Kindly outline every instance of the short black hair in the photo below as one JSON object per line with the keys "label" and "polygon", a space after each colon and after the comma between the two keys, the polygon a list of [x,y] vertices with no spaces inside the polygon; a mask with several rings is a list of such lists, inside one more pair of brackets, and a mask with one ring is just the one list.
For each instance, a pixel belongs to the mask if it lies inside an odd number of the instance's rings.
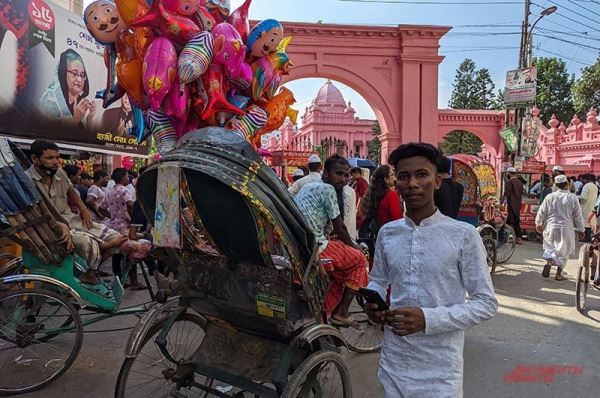
{"label": "short black hair", "polygon": [[441,151],[433,145],[424,143],[411,142],[406,144],[401,145],[390,154],[388,158],[388,163],[396,168],[397,163],[401,160],[421,156],[425,157],[437,168],[440,162],[440,160],[443,156]]}
{"label": "short black hair", "polygon": [[362,175],[362,171],[361,167],[357,167],[359,166],[351,168],[350,173],[353,174],[357,173]]}
{"label": "short black hair", "polygon": [[31,144],[30,151],[31,155],[35,155],[36,157],[40,158],[45,150],[54,150],[58,151],[59,149],[57,145],[53,142],[47,140],[39,139],[41,140],[36,140]]}
{"label": "short black hair", "polygon": [[83,172],[80,177],[82,178],[80,179],[87,179],[89,180],[94,178],[88,173],[86,172]]}
{"label": "short black hair", "polygon": [[328,171],[332,169],[334,165],[340,163],[345,165],[349,167],[349,163],[348,163],[347,159],[337,154],[335,154],[326,159],[326,160],[324,164],[324,169]]}
{"label": "short black hair", "polygon": [[119,182],[128,174],[126,169],[124,168],[117,168],[113,170],[111,178],[117,183]]}
{"label": "short black hair", "polygon": [[79,166],[72,164],[65,164],[63,167],[63,169],[69,178],[70,177],[76,176],[77,172],[81,170]]}
{"label": "short black hair", "polygon": [[98,181],[107,176],[109,174],[102,170],[101,170],[94,172],[94,173],[93,177],[94,181]]}
{"label": "short black hair", "polygon": [[451,159],[445,156],[442,156],[439,161],[437,168],[438,173],[448,173],[449,175],[451,168]]}
{"label": "short black hair", "polygon": [[308,168],[310,172],[317,172],[321,169],[322,165],[319,161],[319,163],[314,163],[308,163]]}

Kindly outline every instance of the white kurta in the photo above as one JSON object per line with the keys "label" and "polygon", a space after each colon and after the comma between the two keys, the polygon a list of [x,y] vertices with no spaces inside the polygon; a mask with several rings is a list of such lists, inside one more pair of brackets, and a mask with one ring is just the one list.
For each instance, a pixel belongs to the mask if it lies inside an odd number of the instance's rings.
{"label": "white kurta", "polygon": [[352,240],[356,240],[358,236],[356,224],[357,209],[356,200],[356,194],[354,189],[347,185],[343,187],[344,201],[344,223]]}
{"label": "white kurta", "polygon": [[576,243],[574,229],[580,231],[584,231],[584,224],[581,207],[578,198],[572,193],[566,190],[560,190],[550,194],[545,198],[536,215],[536,226],[544,226],[543,241],[543,258],[547,260],[551,259],[555,261],[560,268],[564,268],[570,255],[574,253],[576,248]]}
{"label": "white kurta", "polygon": [[594,183],[588,182],[583,186],[581,194],[579,197],[583,217],[585,222],[585,226],[594,230],[596,227],[596,217],[590,217],[590,223],[587,223],[586,219],[587,220],[593,211],[595,206],[598,199],[598,189]]}
{"label": "white kurta", "polygon": [[[422,308],[425,316],[426,331],[403,337],[395,335],[386,325],[378,374],[387,398],[455,398],[463,396],[463,360],[464,330],[492,317],[497,310],[497,303],[486,260],[486,254],[481,238],[473,226],[444,216],[438,211],[431,217],[422,221],[418,227],[408,218],[391,222],[382,227],[378,236],[373,269],[369,276],[369,287],[385,298],[387,286],[391,284],[391,309],[410,306]],[[466,293],[470,298],[465,301]]]}
{"label": "white kurta", "polygon": [[303,187],[311,182],[322,179],[321,178],[321,176],[319,172],[310,172],[308,175],[294,182],[288,189],[289,193],[294,197],[298,194]]}

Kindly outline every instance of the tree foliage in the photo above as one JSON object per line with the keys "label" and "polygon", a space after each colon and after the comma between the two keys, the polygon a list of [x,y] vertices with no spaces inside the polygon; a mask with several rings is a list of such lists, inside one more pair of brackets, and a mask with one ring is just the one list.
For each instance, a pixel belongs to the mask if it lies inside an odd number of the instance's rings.
{"label": "tree foliage", "polygon": [[573,86],[572,89],[574,108],[577,113],[583,120],[588,111],[593,107],[598,107],[600,104],[600,57],[599,57],[594,65],[584,68],[581,76]]}
{"label": "tree foliage", "polygon": [[[470,59],[465,59],[459,66],[456,72],[453,86],[454,86],[449,106],[454,109],[493,109],[497,106],[496,102],[498,97],[494,95],[495,86],[488,70],[484,68],[478,70],[474,61]],[[481,147],[483,143],[478,137],[471,133],[466,131],[454,131],[447,135],[440,141],[439,146],[446,155],[461,153],[475,155],[481,151]]]}
{"label": "tree foliage", "polygon": [[381,128],[379,122],[376,120],[372,128],[373,139],[368,143],[368,158],[376,164],[378,165],[381,164],[381,143],[379,137],[381,133]]}
{"label": "tree foliage", "polygon": [[568,73],[566,62],[560,59],[552,57],[548,58],[543,57],[539,58],[534,58],[533,63],[537,68],[537,90],[536,103],[541,112],[540,117],[544,120],[548,121],[554,113],[560,121],[568,125],[574,114],[572,90],[575,79],[574,75]]}

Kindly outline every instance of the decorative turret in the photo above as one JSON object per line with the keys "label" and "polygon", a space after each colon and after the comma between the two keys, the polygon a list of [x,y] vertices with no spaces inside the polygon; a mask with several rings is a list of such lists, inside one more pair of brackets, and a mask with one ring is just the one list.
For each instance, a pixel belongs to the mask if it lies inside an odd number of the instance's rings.
{"label": "decorative turret", "polygon": [[571,126],[577,127],[581,121],[576,113],[571,121]]}
{"label": "decorative turret", "polygon": [[597,116],[598,118],[598,113],[594,107],[593,106],[587,114],[587,123],[586,127],[597,127],[598,125]]}
{"label": "decorative turret", "polygon": [[559,125],[560,123],[555,114],[553,114],[550,121],[549,121],[548,125],[549,125],[551,129],[556,129]]}
{"label": "decorative turret", "polygon": [[562,135],[566,134],[566,132],[567,128],[563,122],[561,122],[559,127],[558,128],[558,129],[561,134]]}

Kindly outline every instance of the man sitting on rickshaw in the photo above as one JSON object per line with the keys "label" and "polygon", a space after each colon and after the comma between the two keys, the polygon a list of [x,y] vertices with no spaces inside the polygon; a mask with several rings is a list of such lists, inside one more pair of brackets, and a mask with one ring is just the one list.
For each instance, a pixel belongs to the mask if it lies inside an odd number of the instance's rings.
{"label": "man sitting on rickshaw", "polygon": [[[324,266],[332,281],[331,290],[337,284],[343,286],[343,294],[340,302],[331,313],[330,320],[332,324],[340,326],[356,326],[355,322],[348,311],[350,305],[358,289],[367,285],[368,281],[368,262],[360,248],[351,238],[344,224],[338,203],[337,191],[341,191],[348,181],[349,177],[349,165],[346,159],[338,155],[333,155],[325,161],[322,179],[310,183],[303,187],[295,199],[297,205],[304,216],[319,246],[320,258],[328,261]],[[333,231],[330,237],[329,232],[332,226]]]}
{"label": "man sitting on rickshaw", "polygon": [[[31,146],[31,159],[33,164],[26,172],[42,195],[57,222],[68,227],[63,230],[64,240],[68,240],[68,230],[70,232],[75,250],[80,257],[84,258],[90,269],[79,277],[81,282],[94,285],[100,283],[96,271],[102,260],[102,255],[101,251],[116,248],[127,241],[127,237],[99,223],[93,222],[90,212],[74,189],[66,174],[60,167],[59,148],[55,143],[44,140],[35,140]],[[69,206],[69,201],[77,207],[79,213],[74,213]]]}

